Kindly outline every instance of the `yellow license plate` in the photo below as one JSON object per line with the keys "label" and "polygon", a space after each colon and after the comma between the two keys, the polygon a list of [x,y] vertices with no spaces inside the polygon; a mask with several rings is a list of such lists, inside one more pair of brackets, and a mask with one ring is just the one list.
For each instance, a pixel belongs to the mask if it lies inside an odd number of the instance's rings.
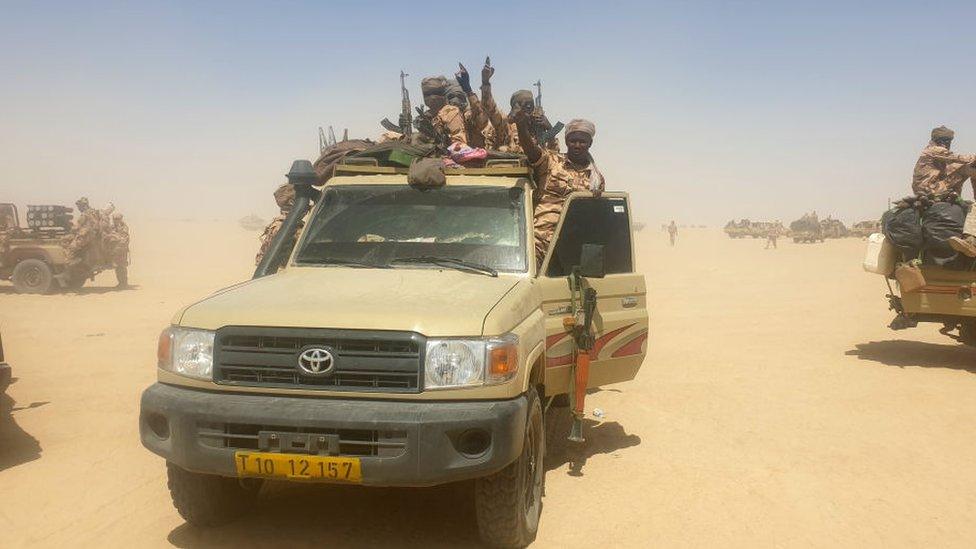
{"label": "yellow license plate", "polygon": [[241,451],[234,453],[238,477],[248,477],[277,478],[282,479],[358,483],[362,481],[361,463],[359,458],[321,456]]}

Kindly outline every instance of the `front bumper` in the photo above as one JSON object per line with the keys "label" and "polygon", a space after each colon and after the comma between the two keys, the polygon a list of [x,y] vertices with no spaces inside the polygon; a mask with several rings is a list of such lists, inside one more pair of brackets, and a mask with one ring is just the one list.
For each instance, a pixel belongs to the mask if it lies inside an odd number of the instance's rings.
{"label": "front bumper", "polygon": [[[257,395],[204,391],[156,383],[144,391],[141,402],[140,431],[142,443],[148,449],[188,471],[236,477],[235,452],[241,449],[225,438],[215,445],[213,433],[228,429],[232,425],[251,425],[262,430],[261,440],[267,441],[268,433],[278,430],[313,432],[340,430],[399,434],[402,445],[395,455],[361,455],[363,484],[378,486],[428,486],[489,475],[512,463],[522,451],[528,401],[522,396],[510,400],[449,402],[364,400]],[[472,432],[487,438],[487,448],[479,454],[461,453]],[[320,455],[350,455],[337,453],[338,444],[314,452]]]}

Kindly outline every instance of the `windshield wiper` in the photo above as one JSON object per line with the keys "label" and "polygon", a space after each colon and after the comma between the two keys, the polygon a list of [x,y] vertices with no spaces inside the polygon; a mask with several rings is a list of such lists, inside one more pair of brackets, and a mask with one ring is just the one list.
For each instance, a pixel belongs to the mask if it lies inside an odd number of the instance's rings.
{"label": "windshield wiper", "polygon": [[469,272],[474,272],[484,274],[493,277],[499,276],[497,270],[488,266],[455,258],[449,258],[433,256],[420,256],[418,257],[410,257],[394,258],[390,263],[412,263],[429,264],[447,267]]}
{"label": "windshield wiper", "polygon": [[301,263],[310,264],[333,265],[367,268],[390,268],[390,265],[372,263],[360,260],[325,257],[323,258],[314,257],[298,262]]}

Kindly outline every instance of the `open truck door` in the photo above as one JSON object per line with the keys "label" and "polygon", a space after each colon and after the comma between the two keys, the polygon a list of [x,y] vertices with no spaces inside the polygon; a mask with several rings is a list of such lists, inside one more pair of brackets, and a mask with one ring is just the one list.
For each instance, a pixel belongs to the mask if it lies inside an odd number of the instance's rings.
{"label": "open truck door", "polygon": [[625,193],[608,192],[596,198],[584,192],[573,194],[567,200],[552,243],[537,274],[543,294],[543,311],[546,315],[546,380],[547,392],[559,393],[571,390],[571,372],[575,357],[574,339],[564,324],[564,319],[573,314],[570,276],[574,268],[580,266],[585,245],[598,245],[603,247],[603,277],[587,276],[586,283],[597,292],[597,304],[592,324],[594,341],[590,356],[588,388],[631,380],[635,377],[645,357],[648,332],[648,315],[646,303],[646,287],[643,275],[635,272],[635,265],[629,199]]}

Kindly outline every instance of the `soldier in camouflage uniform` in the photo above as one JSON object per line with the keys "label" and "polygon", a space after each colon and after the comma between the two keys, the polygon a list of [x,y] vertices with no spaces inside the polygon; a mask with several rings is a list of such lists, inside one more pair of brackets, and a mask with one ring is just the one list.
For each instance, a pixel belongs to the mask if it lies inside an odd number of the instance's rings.
{"label": "soldier in camouflage uniform", "polygon": [[101,234],[101,226],[100,217],[96,211],[91,208],[86,197],[82,197],[75,203],[79,212],[79,216],[71,234],[67,239],[65,246],[67,252],[69,265],[74,266],[82,264],[85,258],[85,253],[93,243],[97,241]]}
{"label": "soldier in camouflage uniform", "polygon": [[467,145],[467,135],[463,115],[458,107],[447,103],[448,81],[444,76],[423,78],[421,86],[425,104],[428,108],[430,113],[432,124],[437,131],[447,137],[449,146],[455,144]]}
{"label": "soldier in camouflage uniform", "polygon": [[599,197],[605,188],[605,179],[597,168],[589,151],[595,136],[595,125],[591,122],[579,119],[571,121],[566,127],[567,154],[541,148],[530,133],[530,114],[523,110],[516,110],[512,115],[525,153],[532,166],[538,188],[534,218],[535,245],[537,264],[541,264],[548,249],[561,214],[564,202],[571,193],[579,191],[590,192]]}
{"label": "soldier in camouflage uniform", "polygon": [[123,218],[121,213],[117,212],[112,215],[112,221],[111,226],[106,235],[106,242],[112,263],[114,267],[117,280],[117,287],[122,288],[128,287],[127,267],[129,262],[129,252],[130,236],[129,229]]}
{"label": "soldier in camouflage uniform", "polygon": [[7,250],[12,233],[17,229],[17,222],[10,216],[5,214],[0,220],[0,254],[5,253]]}
{"label": "soldier in camouflage uniform", "polygon": [[[976,155],[964,155],[951,152],[951,144],[955,133],[944,125],[932,130],[930,142],[922,151],[914,169],[912,185],[913,192],[917,195],[926,195],[945,196],[951,194],[961,196],[963,187],[967,180],[971,181],[976,194]],[[966,217],[962,237],[950,237],[949,242],[953,249],[970,257],[976,257],[976,208],[972,208]]]}
{"label": "soldier in camouflage uniform", "polygon": [[[264,230],[260,237],[261,245],[259,250],[255,258],[256,265],[260,264],[275,237],[280,230],[286,218],[293,208],[296,196],[294,186],[286,183],[278,187],[274,193],[274,197],[279,207],[280,213],[269,224]],[[293,247],[295,242],[303,226],[303,222],[300,222],[296,228],[296,232],[291,243],[287,247]]]}

